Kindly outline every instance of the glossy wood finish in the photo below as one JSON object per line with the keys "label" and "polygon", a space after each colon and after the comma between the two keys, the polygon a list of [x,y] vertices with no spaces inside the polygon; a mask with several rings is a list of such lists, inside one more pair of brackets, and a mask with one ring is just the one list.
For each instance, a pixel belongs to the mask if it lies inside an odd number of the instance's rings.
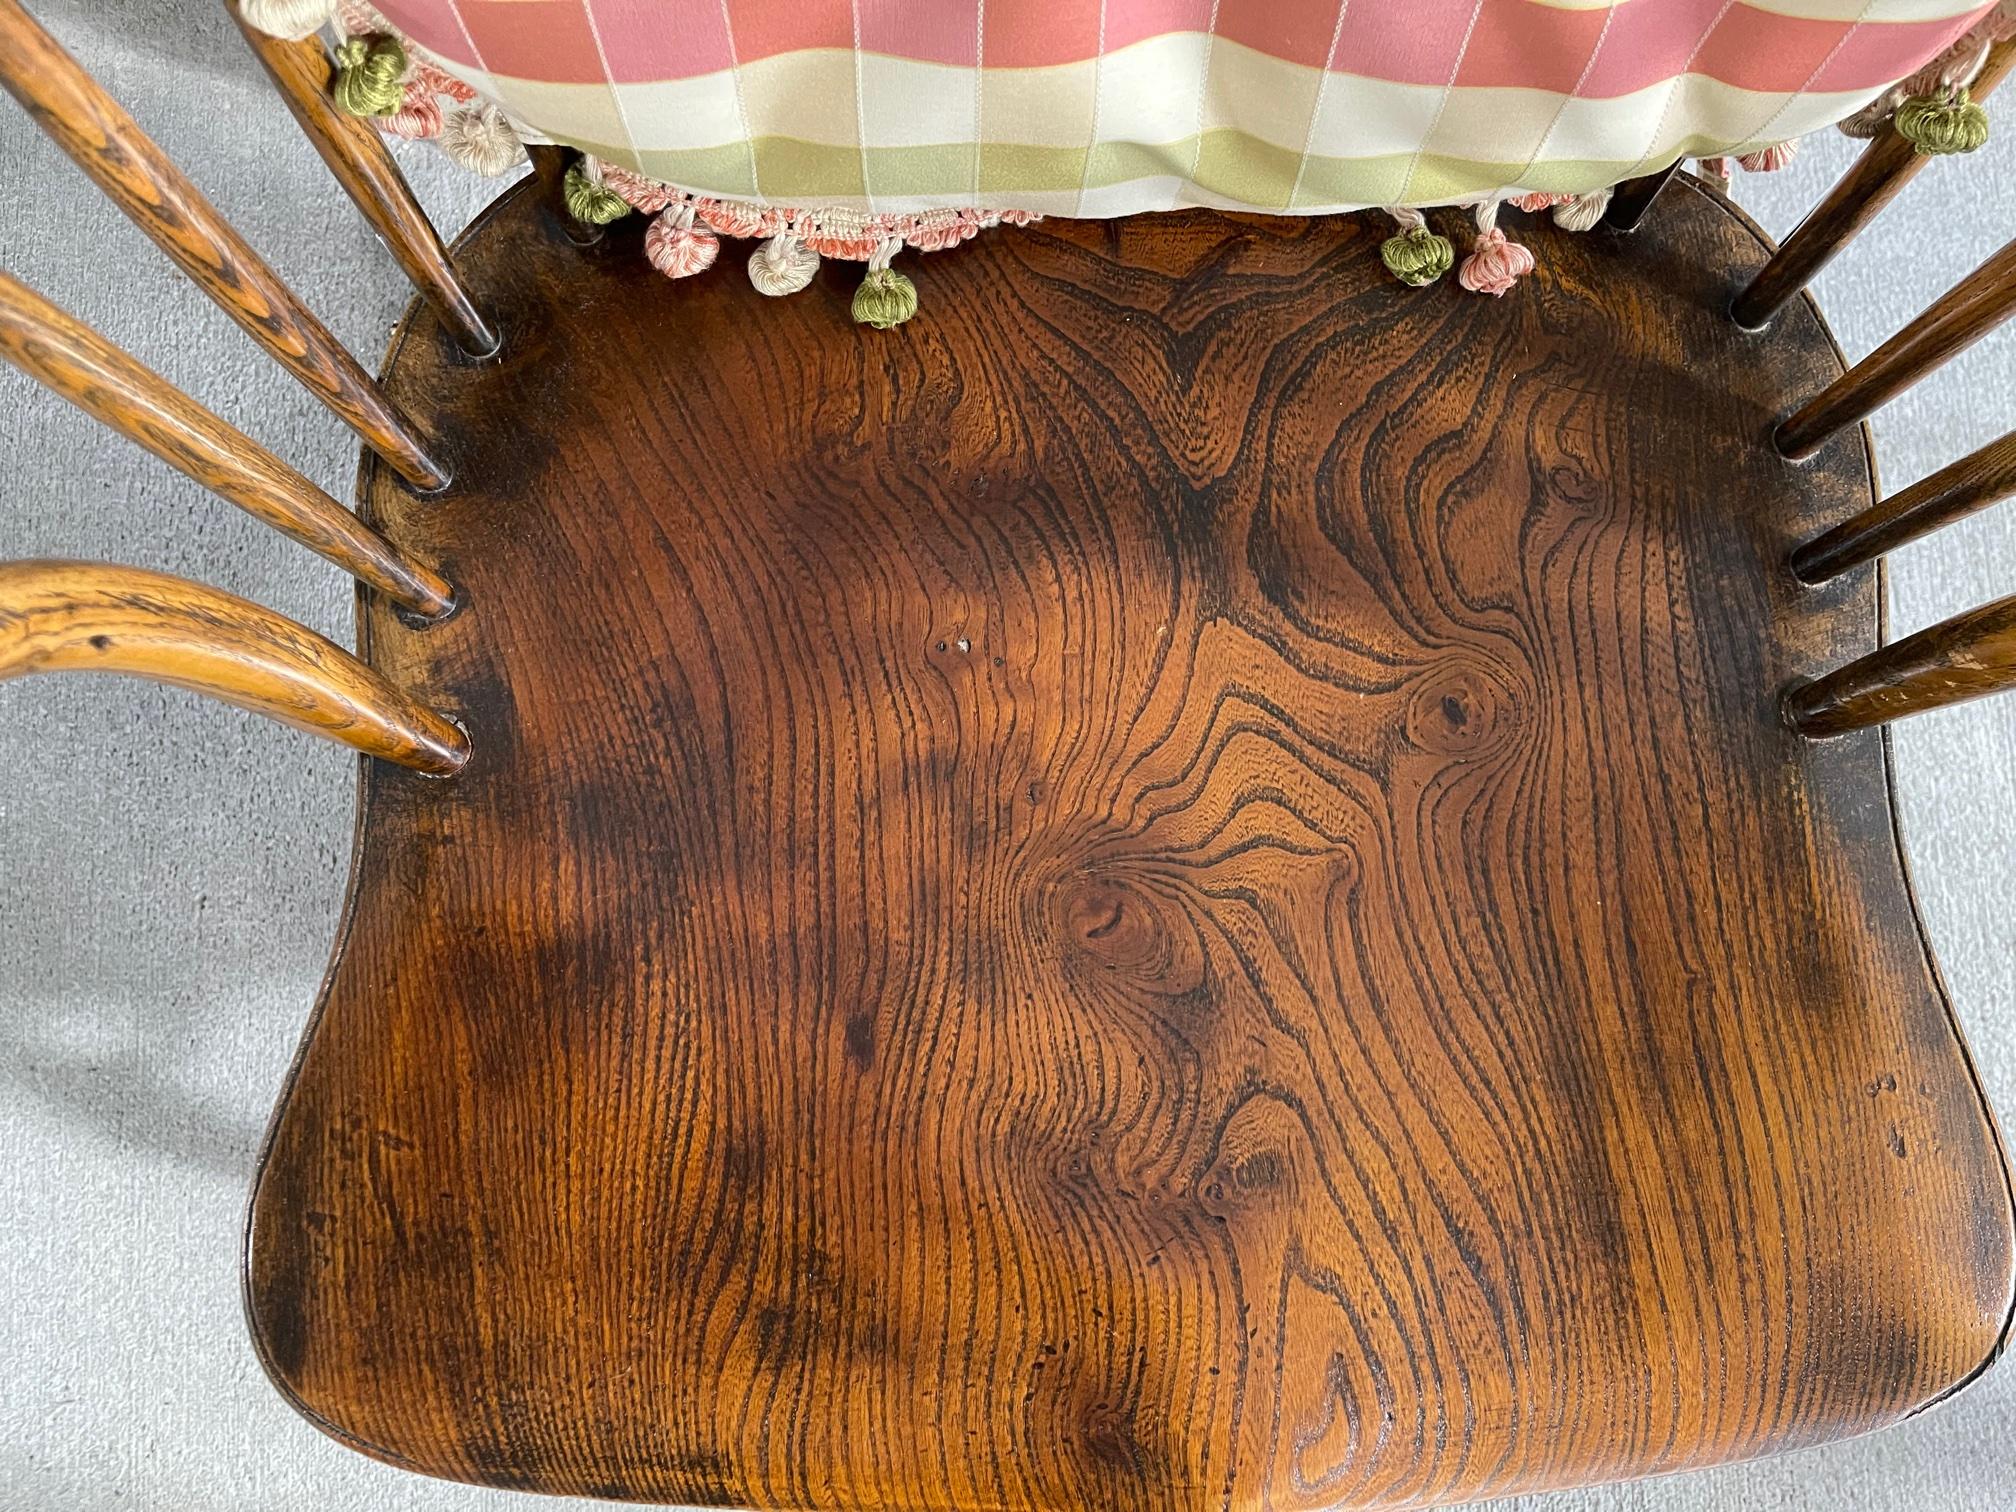
{"label": "glossy wood finish", "polygon": [[403,328],[386,383],[437,426],[459,486],[423,505],[367,469],[374,517],[456,568],[469,610],[423,634],[366,605],[370,660],[465,718],[477,751],[455,784],[368,772],[342,946],[264,1155],[249,1228],[248,1314],[275,1380],[322,1427],[397,1465],[488,1485],[669,1503],[784,1508],[1299,1509],[1434,1502],[1712,1463],[1878,1427],[1965,1381],[2000,1344],[2011,1300],[2011,1203],[1997,1142],[1916,927],[1890,817],[1881,735],[1804,741],[1780,717],[1777,693],[1876,644],[1874,571],[1810,590],[1782,570],[1790,546],[1871,500],[1858,436],[1794,468],[1759,443],[1773,416],[1842,366],[1803,304],[1765,341],[1732,330],[1725,310],[1765,248],[1726,206],[1682,178],[1629,244],[1529,225],[1539,266],[1508,300],[1399,288],[1378,264],[1380,224],[1184,214],[993,233],[916,270],[926,313],[894,334],[850,323],[851,268],[768,301],[737,277],[665,281],[640,256],[580,257],[531,183],[508,193],[456,253],[513,338],[499,362],[471,368],[423,314]]}
{"label": "glossy wood finish", "polygon": [[1801,581],[1820,583],[1849,568],[1866,563],[2016,493],[2016,431],[2007,435],[1889,497],[1796,549],[1789,562]]}
{"label": "glossy wood finish", "polygon": [[[1888,205],[1931,159],[1893,129],[1885,128],[1868,146],[1825,198],[1805,218],[1734,301],[1731,313],[1736,322],[1752,329],[1766,323]],[[2016,65],[2016,37],[1994,43],[1970,91],[1976,100],[1985,100]]]}
{"label": "glossy wood finish", "polygon": [[247,24],[237,0],[225,0],[226,6],[307,138],[421,295],[467,353],[484,357],[496,351],[498,338],[474,306],[429,219],[413,195],[379,130],[370,122],[335,109],[330,93],[332,62],[318,37],[291,41],[273,37]]}
{"label": "glossy wood finish", "polygon": [[1789,719],[1804,733],[1815,736],[1838,734],[2016,688],[2016,596],[2010,596],[1954,617],[1873,652],[1813,682],[1791,689],[1784,702]]}
{"label": "glossy wood finish", "polygon": [[0,271],[0,357],[226,500],[313,550],[372,587],[425,616],[441,616],[453,606],[453,589],[436,571],[405,556],[307,478],[93,331],[8,275]]}
{"label": "glossy wood finish", "polygon": [[448,475],[433,461],[420,434],[387,401],[367,374],[127,114],[14,0],[0,0],[0,87],[5,87],[100,189],[242,328],[408,481],[421,489],[445,485]]}
{"label": "glossy wood finish", "polygon": [[446,775],[459,770],[469,755],[469,740],[461,729],[424,707],[326,638],[247,600],[179,578],[142,569],[65,561],[0,562],[0,681],[34,673],[77,671],[119,673],[184,687],[334,740],[423,774]]}
{"label": "glossy wood finish", "polygon": [[2016,314],[2016,241],[2010,242],[1892,338],[1782,423],[1774,433],[1774,443],[1785,456],[1799,459],[1813,454],[1827,438],[1867,416]]}

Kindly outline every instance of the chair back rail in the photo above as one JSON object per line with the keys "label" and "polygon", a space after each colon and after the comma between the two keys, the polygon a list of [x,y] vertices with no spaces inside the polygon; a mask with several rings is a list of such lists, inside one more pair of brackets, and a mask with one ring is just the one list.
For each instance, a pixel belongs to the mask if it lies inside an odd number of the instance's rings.
{"label": "chair back rail", "polygon": [[440,238],[400,172],[380,132],[370,122],[336,109],[329,91],[333,64],[317,36],[294,41],[272,37],[247,23],[238,0],[224,2],[288,108],[336,180],[379,235],[410,281],[463,348],[475,357],[495,353],[499,339],[471,301]]}
{"label": "chair back rail", "polygon": [[0,0],[0,86],[4,86],[114,203],[227,313],[406,480],[422,490],[443,487],[449,478],[407,419],[397,413],[368,375],[130,117],[15,0]]}
{"label": "chair back rail", "polygon": [[191,689],[425,773],[446,776],[460,770],[469,757],[469,738],[458,725],[428,709],[339,646],[288,618],[236,596],[170,575],[135,568],[66,561],[0,562],[0,681],[33,673],[71,670],[120,673]]}
{"label": "chair back rail", "polygon": [[[1889,204],[1931,159],[1891,126],[1878,133],[1826,197],[1810,212],[1736,298],[1731,311],[1738,324],[1753,328],[1764,325]],[[1993,43],[1970,91],[1977,101],[1989,95],[2016,66],[2016,36]]]}
{"label": "chair back rail", "polygon": [[1817,585],[1965,517],[2016,492],[2016,432],[2012,432],[1876,504],[1798,547],[1790,557],[1791,569],[1804,582]]}
{"label": "chair back rail", "polygon": [[284,461],[200,405],[106,339],[7,274],[0,271],[0,356],[107,426],[134,441],[219,496],[326,558],[363,582],[426,617],[440,616],[452,608],[453,591],[433,569],[413,561]]}
{"label": "chair back rail", "polygon": [[1836,432],[1864,418],[1977,341],[2016,312],[2016,240],[1995,253],[1912,322],[1780,424],[1772,439],[1780,452],[1791,459],[1809,456]]}

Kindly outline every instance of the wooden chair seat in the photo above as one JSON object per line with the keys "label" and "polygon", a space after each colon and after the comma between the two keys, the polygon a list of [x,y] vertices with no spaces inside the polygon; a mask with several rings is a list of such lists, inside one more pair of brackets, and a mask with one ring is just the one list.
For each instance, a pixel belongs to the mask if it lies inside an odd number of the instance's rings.
{"label": "wooden chair seat", "polygon": [[1632,239],[1531,228],[1539,271],[1504,301],[1401,289],[1379,270],[1370,223],[1181,216],[1001,233],[922,268],[925,315],[896,337],[849,325],[843,293],[766,301],[738,277],[667,282],[621,243],[583,255],[525,184],[499,201],[455,254],[504,336],[501,358],[471,360],[418,308],[395,342],[384,386],[455,472],[451,494],[419,497],[367,458],[366,511],[393,541],[444,567],[468,610],[425,630],[366,600],[367,661],[475,731],[473,760],[452,783],[367,763],[352,889],[319,1014],[270,1136],[249,1225],[249,1313],[267,1367],[304,1413],[356,1447],[417,1471],[490,1485],[651,1501],[784,1508],[1303,1508],[1440,1502],[1726,1461],[1886,1424],[1964,1382],[1998,1348],[2012,1303],[2010,1197],[1999,1147],[1910,901],[1878,731],[1805,741],[1782,724],[1775,693],[1877,643],[1875,570],[1808,589],[1782,568],[1789,545],[1870,504],[1871,467],[1859,429],[1794,465],[1764,444],[1772,422],[1842,370],[1810,304],[1751,336],[1724,313],[1767,249],[1725,201],[1689,182]]}

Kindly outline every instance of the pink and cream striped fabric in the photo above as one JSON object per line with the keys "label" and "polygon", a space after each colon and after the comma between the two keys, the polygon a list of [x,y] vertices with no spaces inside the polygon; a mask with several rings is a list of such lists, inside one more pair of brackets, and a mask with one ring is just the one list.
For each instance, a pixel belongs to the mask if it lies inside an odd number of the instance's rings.
{"label": "pink and cream striped fabric", "polygon": [[1836,122],[1935,56],[1993,7],[1978,0],[373,0],[390,26],[529,130],[702,195],[890,213],[981,206],[1080,216],[1107,216],[1198,205],[1296,212],[1457,202],[1517,190],[1587,192],[1681,157],[1740,153]]}

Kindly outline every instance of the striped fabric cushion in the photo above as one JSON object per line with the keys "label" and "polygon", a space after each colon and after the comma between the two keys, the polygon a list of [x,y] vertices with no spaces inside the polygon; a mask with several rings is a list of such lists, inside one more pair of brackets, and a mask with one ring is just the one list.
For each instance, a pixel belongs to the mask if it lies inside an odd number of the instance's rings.
{"label": "striped fabric cushion", "polygon": [[1193,205],[1294,212],[1461,202],[1511,191],[1587,192],[1682,157],[1740,153],[1836,122],[1938,54],[1993,7],[1978,0],[372,0],[379,14],[426,58],[497,103],[525,129],[701,195],[897,214],[970,206],[1104,217]]}

